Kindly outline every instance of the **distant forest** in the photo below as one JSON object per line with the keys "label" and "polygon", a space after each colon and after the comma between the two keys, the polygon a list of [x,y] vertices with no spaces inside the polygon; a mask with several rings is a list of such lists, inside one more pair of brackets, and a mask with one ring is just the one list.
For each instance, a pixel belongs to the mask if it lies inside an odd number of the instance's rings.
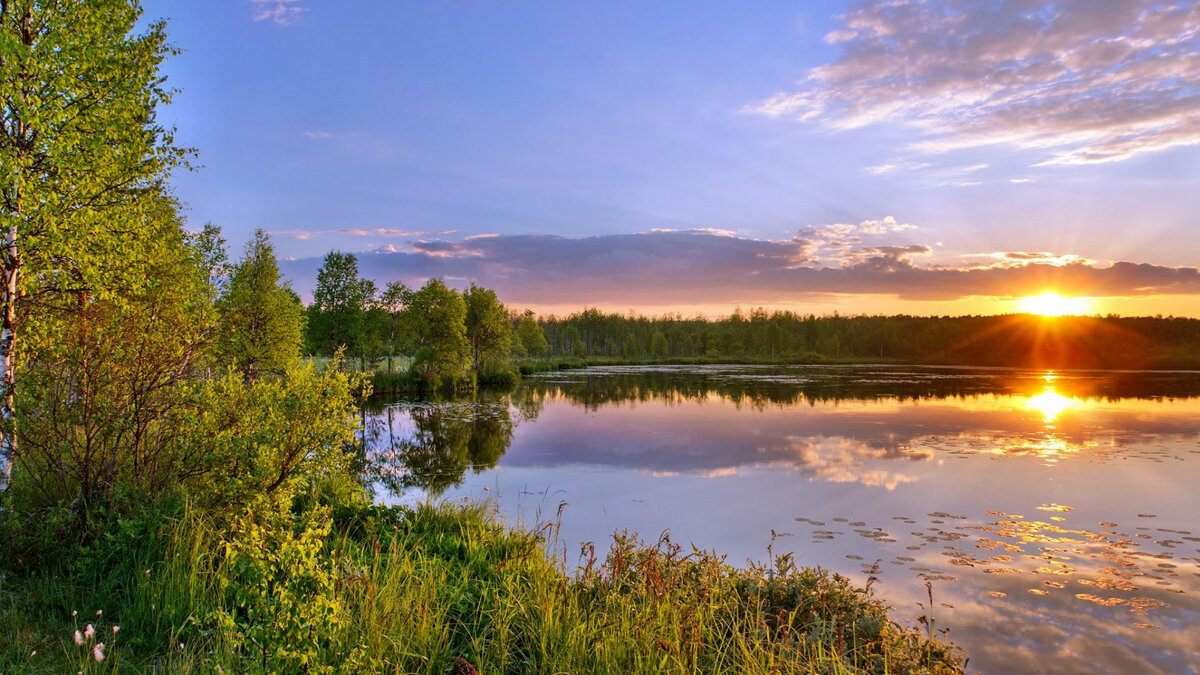
{"label": "distant forest", "polygon": [[1025,314],[951,317],[885,316],[819,316],[756,309],[714,321],[676,316],[650,317],[602,313],[594,308],[563,318],[538,318],[552,356],[567,357],[607,356],[633,360],[707,357],[721,359],[773,360],[880,360],[938,364],[1056,368],[1200,368],[1200,320],[1187,318],[1139,317],[1044,317]]}
{"label": "distant forest", "polygon": [[828,316],[756,309],[716,320],[669,315],[659,317],[606,313],[592,307],[562,318],[509,311],[490,290],[473,285],[462,294],[435,279],[416,291],[394,281],[381,293],[374,282],[360,277],[354,255],[334,252],[327,257],[318,277],[313,304],[306,308],[306,352],[331,355],[340,345],[365,368],[388,356],[409,356],[425,374],[504,369],[515,360],[692,361],[822,362],[827,361],[885,361],[934,364],[1052,368],[1200,368],[1200,319],[1167,317],[1047,317],[1025,314],[950,317],[886,316]]}

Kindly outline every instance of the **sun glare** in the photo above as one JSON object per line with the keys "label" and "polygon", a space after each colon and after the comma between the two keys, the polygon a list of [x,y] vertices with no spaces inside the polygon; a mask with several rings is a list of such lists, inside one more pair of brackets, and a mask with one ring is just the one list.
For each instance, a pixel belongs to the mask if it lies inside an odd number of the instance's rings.
{"label": "sun glare", "polygon": [[1087,314],[1090,304],[1087,298],[1075,297],[1064,297],[1054,292],[1046,292],[1039,295],[1026,297],[1019,301],[1022,311],[1032,314],[1050,317]]}
{"label": "sun glare", "polygon": [[1061,412],[1073,406],[1072,400],[1058,393],[1051,388],[1047,388],[1043,393],[1030,397],[1026,405],[1027,409],[1039,412],[1044,416],[1044,421],[1048,424],[1054,422]]}

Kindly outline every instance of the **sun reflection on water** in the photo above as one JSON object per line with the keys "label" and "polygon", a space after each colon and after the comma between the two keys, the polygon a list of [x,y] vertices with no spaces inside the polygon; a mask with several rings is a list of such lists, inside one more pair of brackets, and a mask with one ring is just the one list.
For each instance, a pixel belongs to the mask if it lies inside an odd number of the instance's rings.
{"label": "sun reflection on water", "polygon": [[1038,411],[1042,414],[1047,425],[1053,424],[1061,413],[1075,406],[1075,401],[1058,393],[1052,386],[1048,386],[1045,391],[1040,394],[1030,397],[1026,404],[1026,409]]}

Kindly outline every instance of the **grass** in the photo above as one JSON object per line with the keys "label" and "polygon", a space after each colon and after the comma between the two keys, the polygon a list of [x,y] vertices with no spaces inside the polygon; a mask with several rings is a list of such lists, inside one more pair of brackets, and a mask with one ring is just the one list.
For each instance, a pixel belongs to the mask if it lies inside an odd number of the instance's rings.
{"label": "grass", "polygon": [[[505,528],[482,506],[440,506],[410,509],[362,506],[318,513],[315,517],[246,515],[227,527],[186,509],[176,515],[129,524],[60,569],[0,578],[0,672],[223,672],[586,673],[602,672],[841,673],[962,672],[963,654],[939,639],[893,623],[883,604],[842,577],[795,567],[787,556],[770,565],[737,570],[715,555],[661,541],[649,546],[628,535],[617,535],[606,552],[585,545],[576,570],[566,573],[561,550],[546,551],[544,540],[532,532]],[[78,647],[72,634],[91,622],[101,636]],[[106,637],[105,662],[96,663],[90,650]]]}

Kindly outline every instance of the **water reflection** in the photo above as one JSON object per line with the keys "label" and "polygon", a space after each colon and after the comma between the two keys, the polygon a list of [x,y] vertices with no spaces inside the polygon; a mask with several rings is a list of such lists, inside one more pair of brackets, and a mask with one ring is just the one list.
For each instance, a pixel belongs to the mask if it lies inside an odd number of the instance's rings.
{"label": "water reflection", "polygon": [[1056,392],[1053,387],[1048,386],[1045,391],[1040,394],[1029,397],[1026,408],[1039,411],[1044,417],[1044,421],[1049,428],[1062,412],[1076,405],[1075,401]]}
{"label": "water reflection", "polygon": [[492,400],[477,400],[469,402],[412,402],[401,407],[388,406],[375,414],[367,426],[369,437],[368,470],[376,487],[397,497],[415,488],[431,496],[439,496],[449,487],[460,484],[468,470],[478,473],[494,467],[512,440],[514,426],[507,402]]}
{"label": "water reflection", "polygon": [[528,516],[521,503],[532,491],[570,501],[561,529],[572,550],[579,540],[603,541],[616,528],[655,534],[670,527],[674,538],[728,553],[731,561],[762,557],[771,531],[791,535],[797,560],[852,575],[862,583],[871,575],[900,616],[916,616],[926,580],[935,584],[939,626],[952,626],[951,638],[970,649],[972,668],[990,672],[1196,672],[1192,645],[1200,641],[1200,492],[1200,377],[1197,373],[1096,373],[953,369],[712,367],[588,369],[527,380],[514,393],[452,402],[397,402],[369,411],[368,440],[382,498],[419,494],[491,498],[512,521]]}

